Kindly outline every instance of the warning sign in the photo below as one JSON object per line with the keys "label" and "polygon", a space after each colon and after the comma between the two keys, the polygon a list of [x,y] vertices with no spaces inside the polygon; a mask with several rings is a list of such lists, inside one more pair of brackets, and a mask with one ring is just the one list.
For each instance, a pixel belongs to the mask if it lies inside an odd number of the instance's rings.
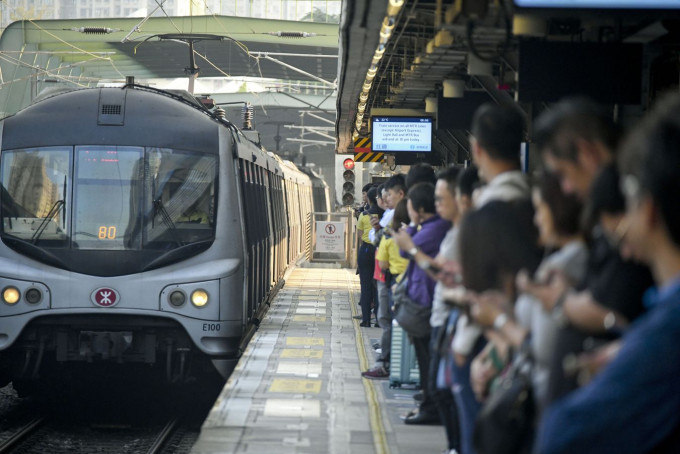
{"label": "warning sign", "polygon": [[316,221],[316,239],[315,252],[345,253],[345,222],[336,222]]}

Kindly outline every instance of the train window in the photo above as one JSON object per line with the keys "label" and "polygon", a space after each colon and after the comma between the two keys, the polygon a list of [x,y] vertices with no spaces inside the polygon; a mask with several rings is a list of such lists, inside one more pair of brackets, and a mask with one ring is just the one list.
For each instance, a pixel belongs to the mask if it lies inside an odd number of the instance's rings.
{"label": "train window", "polygon": [[71,147],[47,147],[42,148],[7,151],[2,152],[1,168],[2,182],[1,192],[2,206],[2,225],[3,233],[37,244],[49,244],[57,247],[66,245],[68,241],[68,221],[66,201],[70,188],[70,180],[69,176]]}
{"label": "train window", "polygon": [[170,245],[182,245],[214,239],[215,200],[217,192],[216,181],[217,158],[213,155],[187,152],[165,149],[150,149],[147,156],[149,170],[148,183],[151,187],[147,188],[144,202],[147,215],[144,220],[145,224],[144,248],[166,248]]}
{"label": "train window", "polygon": [[81,249],[104,249],[108,250],[127,249],[125,234],[129,226],[134,225],[141,211],[133,209],[140,206],[136,187],[141,184],[144,167],[144,149],[140,147],[91,146],[87,147],[76,147],[73,219],[74,218],[73,247]]}
{"label": "train window", "polygon": [[216,156],[155,148],[104,146],[78,146],[75,150],[75,172],[72,247],[79,249],[110,250],[167,250],[193,243],[213,239]]}

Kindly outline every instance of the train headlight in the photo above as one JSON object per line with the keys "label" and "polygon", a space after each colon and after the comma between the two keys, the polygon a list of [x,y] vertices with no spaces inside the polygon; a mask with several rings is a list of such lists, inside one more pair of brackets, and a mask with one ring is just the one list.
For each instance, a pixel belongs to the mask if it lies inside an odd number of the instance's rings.
{"label": "train headlight", "polygon": [[37,304],[41,302],[42,298],[42,293],[39,289],[35,288],[30,288],[26,291],[25,296],[25,298],[28,303],[33,304]]}
{"label": "train headlight", "polygon": [[21,296],[20,292],[16,287],[12,286],[8,286],[3,289],[2,293],[2,297],[5,303],[12,305],[17,303]]}
{"label": "train headlight", "polygon": [[175,307],[179,307],[183,305],[186,301],[186,295],[183,291],[179,290],[175,290],[170,293],[170,294],[168,298],[169,303],[173,306]]}
{"label": "train headlight", "polygon": [[191,303],[197,307],[202,307],[207,304],[209,299],[208,294],[205,290],[201,289],[196,289],[198,290],[193,291],[191,295]]}

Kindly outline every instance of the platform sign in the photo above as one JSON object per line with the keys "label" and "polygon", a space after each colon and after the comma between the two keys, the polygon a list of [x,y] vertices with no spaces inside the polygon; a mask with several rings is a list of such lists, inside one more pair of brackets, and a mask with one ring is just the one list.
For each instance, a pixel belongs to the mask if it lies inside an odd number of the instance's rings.
{"label": "platform sign", "polygon": [[316,239],[315,252],[345,253],[345,222],[338,222],[316,221]]}

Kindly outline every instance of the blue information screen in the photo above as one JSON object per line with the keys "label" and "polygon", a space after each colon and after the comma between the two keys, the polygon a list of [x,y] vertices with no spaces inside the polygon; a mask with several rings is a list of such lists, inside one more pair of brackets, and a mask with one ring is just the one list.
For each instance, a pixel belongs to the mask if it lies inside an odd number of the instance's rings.
{"label": "blue information screen", "polygon": [[374,116],[372,119],[372,150],[378,152],[432,152],[432,117],[406,117]]}

